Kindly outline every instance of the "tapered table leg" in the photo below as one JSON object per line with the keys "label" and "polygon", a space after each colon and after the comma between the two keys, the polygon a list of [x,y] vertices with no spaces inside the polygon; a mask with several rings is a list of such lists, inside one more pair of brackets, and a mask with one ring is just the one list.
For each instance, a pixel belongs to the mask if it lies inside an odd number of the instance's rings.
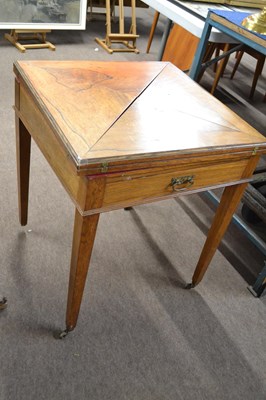
{"label": "tapered table leg", "polygon": [[238,185],[232,186],[225,188],[218,207],[213,221],[200,257],[193,276],[192,280],[192,284],[188,285],[188,288],[196,286],[202,279],[204,275],[225,232],[244,192],[247,185],[246,183]]}
{"label": "tapered table leg", "polygon": [[98,223],[99,218],[99,214],[84,217],[76,210],[74,227],[70,273],[68,295],[68,300],[66,318],[66,330],[60,334],[60,338],[63,338],[67,333],[75,328],[77,321],[81,303],[91,256]]}
{"label": "tapered table leg", "polygon": [[29,182],[30,162],[31,137],[27,130],[19,118],[17,116],[16,121],[16,137],[17,159],[17,166],[18,188],[18,196],[19,218],[20,222],[22,226],[27,225],[28,213]]}

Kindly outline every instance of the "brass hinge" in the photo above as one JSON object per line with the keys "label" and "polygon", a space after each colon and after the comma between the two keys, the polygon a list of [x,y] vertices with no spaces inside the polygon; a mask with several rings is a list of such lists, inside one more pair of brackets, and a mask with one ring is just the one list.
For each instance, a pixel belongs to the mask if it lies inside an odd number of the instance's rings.
{"label": "brass hinge", "polygon": [[252,155],[256,155],[259,148],[260,147],[255,147],[253,150]]}
{"label": "brass hinge", "polygon": [[104,173],[108,171],[108,163],[106,163],[108,162],[102,163],[102,164],[101,168],[102,166],[101,171],[102,172]]}

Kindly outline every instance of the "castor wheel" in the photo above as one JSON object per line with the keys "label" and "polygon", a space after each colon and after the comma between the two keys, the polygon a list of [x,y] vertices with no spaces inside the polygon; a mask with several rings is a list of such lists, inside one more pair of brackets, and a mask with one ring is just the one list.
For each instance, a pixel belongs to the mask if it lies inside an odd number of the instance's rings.
{"label": "castor wheel", "polygon": [[60,339],[61,340],[65,338],[69,333],[70,332],[72,331],[68,329],[66,329],[62,331],[57,331],[53,333],[53,337],[56,339]]}
{"label": "castor wheel", "polygon": [[68,335],[69,331],[67,330],[65,330],[60,333],[59,334],[58,338],[61,339],[63,339]]}
{"label": "castor wheel", "polygon": [[4,310],[7,306],[7,300],[4,296],[0,302],[0,310]]}
{"label": "castor wheel", "polygon": [[195,284],[191,283],[187,283],[189,284],[186,284],[184,288],[188,290],[194,288],[195,288]]}

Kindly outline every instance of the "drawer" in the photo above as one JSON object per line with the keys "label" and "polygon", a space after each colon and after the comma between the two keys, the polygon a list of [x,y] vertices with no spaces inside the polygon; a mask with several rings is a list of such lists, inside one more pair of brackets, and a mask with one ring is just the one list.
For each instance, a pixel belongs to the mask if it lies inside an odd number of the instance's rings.
{"label": "drawer", "polygon": [[199,191],[219,185],[227,184],[241,180],[243,173],[248,162],[248,158],[243,160],[193,167],[176,166],[169,168],[154,170],[143,170],[110,175],[106,177],[105,193],[102,206],[107,207],[113,205],[134,203],[138,204],[160,198],[175,196],[181,193],[192,191]]}

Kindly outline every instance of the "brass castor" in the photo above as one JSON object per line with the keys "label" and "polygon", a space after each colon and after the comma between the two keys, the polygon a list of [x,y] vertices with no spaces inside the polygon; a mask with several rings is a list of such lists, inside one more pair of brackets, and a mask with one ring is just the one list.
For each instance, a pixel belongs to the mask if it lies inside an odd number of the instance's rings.
{"label": "brass castor", "polygon": [[190,284],[186,284],[185,289],[191,289],[195,287],[196,286],[192,283],[188,283]]}
{"label": "brass castor", "polygon": [[54,334],[53,335],[55,339],[59,339],[61,340],[65,338],[69,333],[70,331],[71,333],[71,329],[67,329],[67,327],[65,330],[61,331],[54,332]]}
{"label": "brass castor", "polygon": [[4,296],[0,302],[0,310],[2,310],[6,308],[7,306],[7,300]]}

